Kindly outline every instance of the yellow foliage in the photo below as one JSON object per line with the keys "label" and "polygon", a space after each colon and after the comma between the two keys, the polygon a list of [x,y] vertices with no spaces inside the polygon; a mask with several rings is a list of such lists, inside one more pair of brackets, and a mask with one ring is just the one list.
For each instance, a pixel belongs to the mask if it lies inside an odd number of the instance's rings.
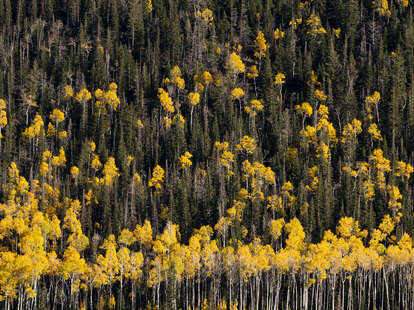
{"label": "yellow foliage", "polygon": [[321,26],[321,22],[319,17],[313,13],[312,13],[308,19],[307,18],[306,23],[310,28],[310,29],[307,33],[312,35],[325,34],[327,33],[325,29]]}
{"label": "yellow foliage", "polygon": [[101,89],[97,88],[99,89],[95,90],[94,94],[96,99],[101,100],[103,97],[104,93]]}
{"label": "yellow foliage", "polygon": [[410,177],[411,173],[413,173],[414,169],[409,163],[406,163],[402,161],[398,161],[396,164],[394,176],[405,176],[408,180]]}
{"label": "yellow foliage", "polygon": [[359,236],[361,233],[358,221],[356,221],[351,217],[344,217],[339,220],[339,222],[337,228],[336,228],[339,235],[343,238],[351,238],[351,236]]}
{"label": "yellow foliage", "polygon": [[[318,111],[322,116],[321,120],[320,118],[317,124],[317,128],[316,128],[318,132],[325,134],[331,143],[334,144],[338,142],[338,140],[336,136],[336,129],[334,128],[332,123],[328,121],[327,114],[327,109],[323,109],[325,110],[322,112]],[[320,109],[318,110],[321,110],[321,106]]]}
{"label": "yellow foliage", "polygon": [[153,10],[152,0],[146,0],[146,9],[147,13],[151,13]]}
{"label": "yellow foliage", "polygon": [[138,186],[141,182],[141,177],[138,173],[134,173],[133,178],[134,184],[135,182]]}
{"label": "yellow foliage", "polygon": [[59,271],[63,275],[64,279],[71,279],[73,280],[80,277],[81,275],[85,274],[88,269],[88,267],[84,259],[80,257],[79,253],[73,246],[68,246],[65,251],[63,257],[64,258],[60,266]]}
{"label": "yellow foliage", "polygon": [[250,114],[251,116],[255,116],[257,112],[258,111],[262,110],[264,107],[261,102],[260,100],[254,99],[250,101],[250,106],[246,106],[245,109],[246,113]]}
{"label": "yellow foliage", "polygon": [[74,92],[73,88],[69,85],[65,85],[64,88],[63,92],[64,98],[64,99],[68,99],[72,97],[73,97],[74,93]]}
{"label": "yellow foliage", "polygon": [[59,155],[55,156],[52,157],[51,162],[52,166],[63,167],[66,165],[66,157],[65,152],[62,146],[59,150]]}
{"label": "yellow foliage", "polygon": [[326,101],[327,97],[327,95],[325,95],[325,94],[322,90],[316,89],[314,92],[315,97],[320,101]]}
{"label": "yellow foliage", "polygon": [[143,225],[142,226],[138,224],[136,226],[133,232],[136,239],[139,243],[148,246],[152,243],[152,235],[153,233],[151,225],[149,221],[145,220]]}
{"label": "yellow foliage", "polygon": [[137,125],[139,128],[143,128],[144,126],[141,120],[139,118],[137,121]]}
{"label": "yellow foliage", "polygon": [[43,136],[44,134],[44,129],[43,131],[44,125],[44,123],[42,117],[38,114],[37,113],[31,125],[27,128],[25,130],[22,134],[22,136],[26,137],[30,139],[31,139],[42,134]]}
{"label": "yellow foliage", "polygon": [[51,123],[48,123],[47,134],[48,137],[52,137],[55,136],[56,132],[55,126]]}
{"label": "yellow foliage", "polygon": [[6,101],[4,99],[0,98],[0,110],[6,109]]}
{"label": "yellow foliage", "polygon": [[101,102],[108,105],[115,111],[116,111],[120,103],[120,100],[117,94],[117,89],[118,87],[116,83],[113,82],[108,86],[109,90],[104,92],[98,89],[94,94],[100,96],[99,99],[101,101],[97,101],[96,103]]}
{"label": "yellow foliage", "polygon": [[252,177],[252,186],[255,187],[260,187],[263,181],[269,184],[274,184],[275,179],[274,181],[275,174],[270,167],[267,167],[262,164],[258,162],[254,162],[253,165],[247,160],[245,160],[242,164],[242,171],[245,173],[244,178]]}
{"label": "yellow foliage", "polygon": [[111,157],[109,157],[107,161],[104,166],[104,167],[102,171],[103,175],[104,183],[106,186],[111,186],[113,183],[115,178],[119,176],[118,169],[115,164],[115,158]]}
{"label": "yellow foliage", "polygon": [[50,115],[49,117],[54,120],[54,121],[58,123],[58,122],[62,122],[64,119],[64,114],[61,110],[57,109],[54,109]]}
{"label": "yellow foliage", "polygon": [[222,142],[216,141],[214,145],[215,146],[213,147],[219,151],[224,151],[228,150],[229,146],[229,143],[225,141]]}
{"label": "yellow foliage", "polygon": [[364,197],[372,201],[374,200],[375,196],[375,184],[370,180],[365,180],[362,185],[362,191],[364,195]]}
{"label": "yellow foliage", "polygon": [[277,195],[273,195],[268,197],[267,198],[267,208],[272,210],[273,211],[282,211],[283,209],[283,198]]}
{"label": "yellow foliage", "polygon": [[391,171],[390,162],[389,160],[383,157],[383,152],[381,149],[377,149],[373,151],[372,155],[370,155],[369,159],[371,164],[376,171],[377,172],[376,179],[376,183],[378,187],[381,191],[385,189],[385,173]]}
{"label": "yellow foliage", "polygon": [[115,82],[111,82],[109,85],[109,89],[112,91],[116,91],[118,87],[116,83]]}
{"label": "yellow foliage", "polygon": [[88,101],[92,98],[91,94],[88,90],[84,88],[79,91],[74,98],[79,102],[83,102],[84,103]]}
{"label": "yellow foliage", "polygon": [[201,76],[201,80],[203,83],[203,84],[207,86],[213,82],[213,78],[211,74],[209,73],[211,72],[205,71],[204,71]]}
{"label": "yellow foliage", "polygon": [[304,102],[300,105],[296,105],[295,108],[295,110],[299,112],[297,113],[303,114],[309,117],[312,115],[313,111],[312,107],[311,106],[308,102]]}
{"label": "yellow foliage", "polygon": [[253,65],[249,67],[249,73],[248,71],[247,76],[248,78],[252,78],[254,79],[258,77],[259,73],[256,65]]}
{"label": "yellow foliage", "polygon": [[227,63],[228,68],[232,74],[237,74],[245,72],[245,66],[241,59],[239,55],[238,55],[234,52],[233,51],[231,55],[230,55],[228,60]]}
{"label": "yellow foliage", "polygon": [[162,184],[164,181],[165,176],[165,172],[163,168],[161,166],[157,165],[158,166],[155,166],[153,170],[152,177],[149,182],[148,185],[150,187],[155,187],[156,191],[158,194],[163,187]]}
{"label": "yellow foliage", "polygon": [[176,77],[171,80],[172,82],[177,88],[181,90],[185,88],[185,80],[183,78],[179,77]]}
{"label": "yellow foliage", "polygon": [[313,69],[311,72],[310,81],[307,82],[307,84],[312,84],[318,86],[322,85],[321,84],[318,80],[317,76],[314,71]]}
{"label": "yellow foliage", "polygon": [[399,212],[402,207],[402,203],[397,200],[401,200],[403,198],[402,195],[401,195],[398,187],[393,185],[394,186],[388,185],[387,188],[389,197],[388,206],[391,210],[395,213]]}
{"label": "yellow foliage", "polygon": [[166,113],[169,114],[174,113],[175,109],[172,101],[170,97],[166,91],[164,89],[160,88],[158,90],[158,97],[160,100],[162,106]]}
{"label": "yellow foliage", "polygon": [[135,237],[133,233],[127,229],[123,229],[118,237],[118,243],[123,244],[127,246],[131,245],[134,241],[135,243]]}
{"label": "yellow foliage", "polygon": [[256,143],[255,139],[248,136],[244,136],[240,141],[241,142],[237,145],[236,146],[236,150],[244,152],[247,154],[253,154],[256,148]]}
{"label": "yellow foliage", "polygon": [[46,177],[49,171],[49,167],[48,163],[44,162],[42,162],[39,169],[40,173],[43,177]]}
{"label": "yellow foliage", "polygon": [[286,80],[285,82],[285,75],[283,73],[279,73],[275,75],[273,83],[275,85],[280,85],[285,84]]}
{"label": "yellow foliage", "polygon": [[389,9],[389,7],[388,0],[374,0],[373,2],[372,0],[373,7],[378,11],[381,16],[385,16],[387,17],[391,16],[391,12]]}
{"label": "yellow foliage", "polygon": [[316,157],[318,158],[322,158],[325,163],[331,162],[330,161],[330,153],[329,146],[323,142],[322,142],[318,148],[317,149],[317,153]]}
{"label": "yellow foliage", "polygon": [[92,141],[88,142],[89,147],[91,152],[94,152],[96,148],[96,144]]}
{"label": "yellow foliage", "polygon": [[372,139],[380,141],[384,140],[383,139],[381,135],[381,131],[378,128],[376,123],[371,123],[368,129],[368,133],[371,135]]}
{"label": "yellow foliage", "polygon": [[0,110],[0,129],[5,127],[7,124],[8,123],[6,111],[4,110]]}
{"label": "yellow foliage", "polygon": [[260,59],[266,56],[267,47],[266,42],[266,40],[262,31],[259,31],[259,32],[255,40],[254,39],[254,43],[256,47],[254,54],[255,57]]}
{"label": "yellow foliage", "polygon": [[285,222],[283,218],[276,220],[272,220],[270,223],[270,233],[273,239],[276,240],[279,238],[282,232]]}
{"label": "yellow foliage", "polygon": [[231,165],[234,161],[234,154],[228,151],[224,151],[219,157],[219,161],[222,165],[228,169],[232,168],[231,167]]}
{"label": "yellow foliage", "polygon": [[241,99],[245,95],[244,91],[240,88],[234,88],[231,93],[231,96],[233,100],[236,99]]}
{"label": "yellow foliage", "polygon": [[286,151],[286,160],[291,164],[293,164],[296,158],[297,158],[297,154],[298,152],[297,148],[292,148],[288,147]]}
{"label": "yellow foliage", "polygon": [[207,8],[202,11],[203,12],[197,11],[196,14],[197,16],[201,17],[202,21],[207,24],[211,23],[214,19],[212,10],[211,10]]}
{"label": "yellow foliage", "polygon": [[379,102],[381,98],[381,96],[379,92],[378,91],[374,91],[372,95],[365,98],[365,102],[369,104],[372,104],[377,105]]}
{"label": "yellow foliage", "polygon": [[176,114],[175,116],[174,114],[173,120],[174,124],[175,124],[180,128],[184,128],[185,120],[183,116],[181,115],[183,114]]}
{"label": "yellow foliage", "polygon": [[388,235],[393,231],[395,227],[395,223],[394,222],[389,214],[388,214],[384,216],[382,221],[380,225],[379,224],[379,229],[384,233],[387,235]]}
{"label": "yellow foliage", "polygon": [[275,40],[278,40],[284,37],[285,34],[281,29],[277,28],[276,29],[274,32],[274,36]]}
{"label": "yellow foliage", "polygon": [[64,131],[59,131],[58,136],[59,139],[62,139],[67,138],[67,131],[63,130]]}
{"label": "yellow foliage", "polygon": [[307,141],[309,143],[311,143],[315,145],[317,142],[317,138],[316,131],[315,127],[307,125],[305,130],[301,130],[300,132],[300,136],[304,137]]}
{"label": "yellow foliage", "polygon": [[194,106],[198,105],[200,101],[200,94],[198,92],[192,93],[194,92],[190,92],[188,95],[188,100],[191,105]]}
{"label": "yellow foliage", "polygon": [[170,128],[170,127],[172,123],[172,121],[170,117],[166,116],[163,118],[163,123],[166,128]]}
{"label": "yellow foliage", "polygon": [[93,154],[93,158],[91,162],[91,166],[94,170],[98,170],[102,167],[102,163],[100,162],[99,157],[97,154]]}
{"label": "yellow foliage", "polygon": [[70,170],[70,173],[73,179],[76,179],[78,177],[79,173],[79,168],[75,166],[72,166]]}
{"label": "yellow foliage", "polygon": [[329,111],[328,107],[322,104],[321,104],[318,109],[318,114],[321,119],[325,119],[327,120],[329,116]]}
{"label": "yellow foliage", "polygon": [[227,217],[221,217],[217,222],[215,226],[214,225],[214,230],[215,230],[221,234],[223,236],[225,236],[226,232],[228,228],[231,224],[231,219]]}
{"label": "yellow foliage", "polygon": [[305,245],[304,241],[305,237],[305,233],[302,226],[300,222],[297,218],[293,218],[290,222],[285,224],[284,228],[285,230],[288,234],[288,238],[286,241],[286,248],[289,249],[300,250],[298,251],[303,250],[303,249]]}
{"label": "yellow foliage", "polygon": [[285,192],[289,192],[293,190],[293,186],[291,182],[289,181],[288,181],[284,183],[282,187],[282,193]]}
{"label": "yellow foliage", "polygon": [[300,25],[301,25],[303,21],[302,18],[298,18],[293,20],[292,19],[289,23],[289,26],[292,26],[293,25],[294,30],[296,30],[299,24]]}
{"label": "yellow foliage", "polygon": [[192,161],[190,159],[192,156],[192,154],[187,151],[182,155],[179,157],[179,161],[181,165],[181,169],[185,169],[186,167],[190,167],[192,165]]}
{"label": "yellow foliage", "polygon": [[355,119],[354,118],[352,122],[345,125],[343,131],[342,130],[342,135],[341,142],[344,143],[351,140],[351,139],[357,137],[355,136],[359,134],[362,132],[361,121]]}
{"label": "yellow foliage", "polygon": [[[93,197],[94,199],[94,194],[92,190],[90,188],[86,194],[84,194],[84,197],[86,201],[85,205],[87,205],[85,206],[91,205],[92,199]],[[97,203],[99,202],[97,200],[95,196],[94,202]]]}
{"label": "yellow foliage", "polygon": [[130,166],[132,162],[134,159],[135,158],[131,155],[128,155],[127,158],[127,165]]}

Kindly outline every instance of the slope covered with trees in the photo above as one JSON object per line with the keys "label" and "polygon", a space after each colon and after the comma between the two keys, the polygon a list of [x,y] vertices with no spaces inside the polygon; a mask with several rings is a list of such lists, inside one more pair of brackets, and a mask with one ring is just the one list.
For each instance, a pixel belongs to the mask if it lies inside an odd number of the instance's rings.
{"label": "slope covered with trees", "polygon": [[413,213],[414,91],[414,32],[413,3],[406,0],[345,1],[197,0],[0,0],[0,164],[0,303],[9,309],[413,309],[414,285]]}

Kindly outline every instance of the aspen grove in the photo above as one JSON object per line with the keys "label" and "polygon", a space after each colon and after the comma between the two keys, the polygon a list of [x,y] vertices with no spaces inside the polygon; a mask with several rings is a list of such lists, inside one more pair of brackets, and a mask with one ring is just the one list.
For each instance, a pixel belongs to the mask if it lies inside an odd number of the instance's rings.
{"label": "aspen grove", "polygon": [[253,0],[0,0],[0,235],[0,306],[5,309],[159,309],[207,310],[346,309],[414,309],[414,180],[414,31],[413,2],[406,0],[345,1]]}

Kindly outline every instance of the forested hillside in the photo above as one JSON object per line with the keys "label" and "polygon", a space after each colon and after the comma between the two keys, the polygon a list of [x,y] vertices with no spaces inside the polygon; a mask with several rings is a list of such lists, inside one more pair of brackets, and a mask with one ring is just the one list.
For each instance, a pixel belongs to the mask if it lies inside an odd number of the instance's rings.
{"label": "forested hillside", "polygon": [[412,238],[414,231],[413,175],[414,135],[414,31],[413,2],[408,0],[312,0],[303,2],[291,0],[0,0],[0,306],[5,309],[232,309],[414,309],[414,252]]}

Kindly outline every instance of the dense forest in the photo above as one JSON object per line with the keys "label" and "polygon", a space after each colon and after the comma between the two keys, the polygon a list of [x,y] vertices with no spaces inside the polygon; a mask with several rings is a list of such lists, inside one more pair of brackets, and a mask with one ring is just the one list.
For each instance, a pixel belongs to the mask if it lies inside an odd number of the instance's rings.
{"label": "dense forest", "polygon": [[230,309],[414,309],[414,205],[413,201],[414,115],[414,2],[407,0],[306,0],[191,0],[0,0],[0,239],[0,306],[5,309],[179,309],[187,310]]}

